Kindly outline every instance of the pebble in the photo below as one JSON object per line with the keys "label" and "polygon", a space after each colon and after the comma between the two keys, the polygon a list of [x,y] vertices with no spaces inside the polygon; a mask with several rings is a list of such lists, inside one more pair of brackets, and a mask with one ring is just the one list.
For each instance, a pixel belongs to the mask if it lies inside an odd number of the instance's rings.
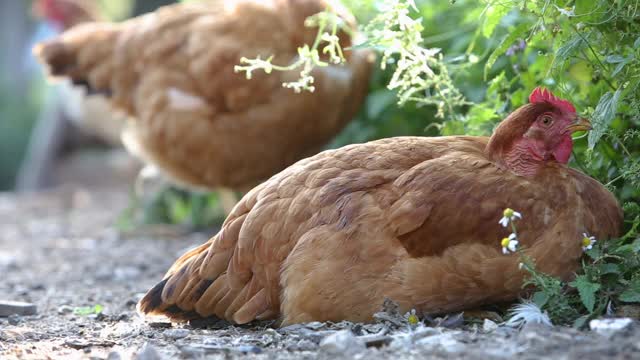
{"label": "pebble", "polygon": [[634,322],[632,318],[612,318],[610,319],[595,319],[590,321],[589,324],[590,329],[595,332],[607,337],[610,337],[616,334],[624,331],[630,328]]}
{"label": "pebble", "polygon": [[0,300],[0,317],[7,317],[14,314],[23,316],[30,315],[35,315],[37,312],[37,308],[35,304],[23,302],[8,301],[4,301]]}
{"label": "pebble", "polygon": [[61,305],[57,310],[58,314],[63,315],[73,313],[73,309],[71,306],[65,305]]}
{"label": "pebble", "polygon": [[184,338],[188,336],[189,336],[190,332],[188,329],[179,328],[177,329],[169,329],[164,331],[163,334],[164,336],[175,340]]}
{"label": "pebble", "polygon": [[109,353],[106,359],[107,360],[121,360],[122,358],[122,357],[119,352],[113,351]]}
{"label": "pebble", "polygon": [[318,345],[314,342],[310,340],[306,339],[303,339],[298,341],[298,342],[293,344],[289,344],[286,348],[290,351],[313,351],[317,349]]}
{"label": "pebble", "polygon": [[364,351],[366,348],[365,342],[358,338],[349,330],[340,330],[324,338],[320,343],[320,349],[328,353],[338,355],[350,355]]}
{"label": "pebble", "polygon": [[240,345],[233,349],[236,351],[246,354],[252,353],[253,354],[258,354],[262,353],[263,349],[259,347],[254,345]]}
{"label": "pebble", "polygon": [[498,325],[493,321],[489,319],[484,319],[483,326],[483,331],[489,333],[487,332],[492,332],[496,330],[498,327]]}
{"label": "pebble", "polygon": [[139,360],[160,360],[162,359],[159,354],[157,350],[151,345],[149,343],[145,343],[137,353],[134,357],[134,359]]}
{"label": "pebble", "polygon": [[8,323],[11,325],[17,325],[21,322],[21,318],[19,315],[13,314],[8,316]]}
{"label": "pebble", "polygon": [[447,332],[442,334],[426,337],[421,339],[416,342],[418,344],[436,348],[438,347],[449,353],[461,352],[465,350],[465,345],[456,339],[460,332]]}

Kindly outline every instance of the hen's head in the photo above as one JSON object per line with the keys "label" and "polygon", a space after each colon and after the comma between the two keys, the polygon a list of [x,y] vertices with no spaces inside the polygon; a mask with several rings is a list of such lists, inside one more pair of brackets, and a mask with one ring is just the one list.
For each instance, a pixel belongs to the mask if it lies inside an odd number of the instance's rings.
{"label": "hen's head", "polygon": [[578,116],[575,108],[570,102],[556,97],[548,90],[541,88],[536,88],[529,97],[529,103],[519,108],[509,115],[495,130],[487,146],[487,152],[492,159],[519,173],[530,174],[535,173],[540,164],[551,161],[566,164],[569,160],[573,146],[571,134],[577,131],[586,131],[591,129],[589,121]]}
{"label": "hen's head", "polygon": [[33,4],[32,11],[35,16],[50,22],[56,27],[61,30],[65,30],[84,22],[94,21],[98,19],[97,10],[94,3],[81,0],[36,0]]}

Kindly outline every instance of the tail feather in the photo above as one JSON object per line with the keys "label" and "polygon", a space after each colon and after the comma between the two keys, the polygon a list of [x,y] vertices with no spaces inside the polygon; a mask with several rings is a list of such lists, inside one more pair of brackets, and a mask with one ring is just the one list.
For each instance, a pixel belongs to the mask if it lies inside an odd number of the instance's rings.
{"label": "tail feather", "polygon": [[103,93],[110,94],[112,76],[117,55],[115,49],[120,31],[119,25],[102,23],[89,23],[78,26],[51,40],[37,44],[33,49],[34,56],[48,69],[50,76],[55,77],[69,78],[73,84],[86,87],[89,93]]}
{"label": "tail feather", "polygon": [[[200,247],[191,251],[179,259],[162,281],[149,290],[138,305],[138,311],[143,314],[150,315],[162,315],[176,321],[185,321],[213,317],[241,324],[247,323],[260,318],[273,318],[278,315],[271,307],[267,293],[256,277],[251,277],[245,285],[234,288],[231,287],[227,271],[223,271],[214,278],[207,278],[201,264],[211,251],[210,242]],[[229,258],[223,259],[225,263],[229,263]]]}
{"label": "tail feather", "polygon": [[[170,303],[163,301],[162,294],[165,289],[168,278],[166,278],[150,289],[137,306],[137,311],[142,314],[151,315],[160,315],[165,316],[174,321],[186,321],[203,318],[204,317],[192,308],[187,309],[174,303]],[[193,289],[188,295],[190,300],[199,298],[204,293],[203,288],[206,290],[209,285],[205,286],[206,282],[205,280],[201,285]]]}
{"label": "tail feather", "polygon": [[[272,302],[264,283],[242,264],[232,258],[238,253],[238,240],[243,221],[246,219],[246,214],[241,214],[226,221],[220,232],[208,242],[186,253],[175,262],[163,280],[151,289],[138,304],[139,313],[151,315],[162,315],[174,320],[181,321],[212,317],[240,324],[247,323],[257,319],[277,318],[279,303]],[[235,262],[235,266],[230,265]]]}

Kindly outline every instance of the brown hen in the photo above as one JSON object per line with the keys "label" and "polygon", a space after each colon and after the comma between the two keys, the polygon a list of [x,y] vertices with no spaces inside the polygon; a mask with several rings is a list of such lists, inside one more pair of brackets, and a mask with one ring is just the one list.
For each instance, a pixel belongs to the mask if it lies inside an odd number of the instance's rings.
{"label": "brown hen", "polygon": [[572,105],[538,89],[530,97],[531,103],[516,110],[497,127],[491,138],[462,136],[432,138],[397,137],[327,151],[299,162],[255,188],[244,197],[212,240],[182,256],[170,269],[162,282],[149,291],[138,306],[146,314],[163,314],[174,319],[215,316],[242,324],[256,319],[279,318],[283,325],[311,321],[369,321],[386,298],[396,301],[404,311],[414,308],[427,314],[457,311],[488,303],[515,299],[522,290],[524,274],[519,268],[520,256],[502,254],[500,240],[510,233],[497,222],[507,206],[522,212],[523,219],[518,222],[519,240],[524,252],[535,260],[539,270],[568,280],[578,268],[584,232],[601,239],[619,235],[623,213],[613,195],[594,179],[566,166],[572,148],[571,132],[589,129],[588,121],[578,118]]}
{"label": "brown hen", "polygon": [[[130,150],[159,168],[176,182],[195,188],[211,189],[223,187],[239,190],[248,189],[302,158],[317,152],[352,119],[366,95],[371,67],[371,53],[364,50],[346,51],[347,65],[320,67],[313,71],[315,92],[298,94],[282,86],[282,82],[295,80],[299,74],[295,71],[267,75],[257,73],[251,81],[233,71],[241,57],[254,58],[260,56],[264,59],[274,54],[273,64],[288,64],[296,59],[298,46],[313,43],[318,29],[303,26],[307,17],[331,7],[355,30],[354,20],[340,7],[329,0],[239,0],[231,1],[214,0],[165,6],[154,12],[119,24],[103,23],[83,24],[36,48],[35,53],[49,68],[52,75],[70,78],[73,82],[109,96],[114,104],[135,118],[127,129],[124,140]],[[341,32],[341,46],[351,46],[350,38]]]}

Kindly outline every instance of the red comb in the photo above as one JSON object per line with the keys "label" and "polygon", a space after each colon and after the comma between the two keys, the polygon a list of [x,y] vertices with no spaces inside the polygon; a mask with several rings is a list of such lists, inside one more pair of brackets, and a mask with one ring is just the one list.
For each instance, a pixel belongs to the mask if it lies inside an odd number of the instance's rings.
{"label": "red comb", "polygon": [[529,103],[535,103],[548,102],[567,112],[573,113],[577,112],[575,108],[569,101],[558,98],[545,88],[537,87],[532,92],[529,97]]}

